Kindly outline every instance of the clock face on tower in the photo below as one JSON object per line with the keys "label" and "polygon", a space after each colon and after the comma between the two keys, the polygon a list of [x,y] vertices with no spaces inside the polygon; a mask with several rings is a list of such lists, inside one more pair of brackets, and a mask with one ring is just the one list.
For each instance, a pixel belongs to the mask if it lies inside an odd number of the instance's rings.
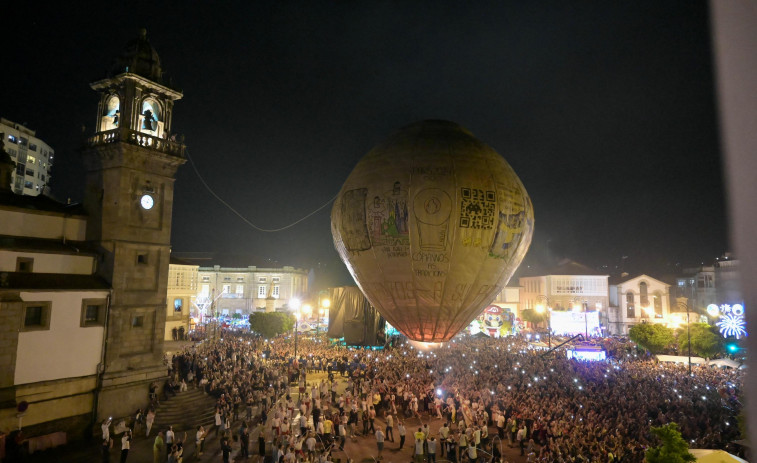
{"label": "clock face on tower", "polygon": [[141,198],[140,200],[140,204],[143,209],[148,210],[152,209],[154,205],[154,200],[152,196],[148,194],[144,194]]}

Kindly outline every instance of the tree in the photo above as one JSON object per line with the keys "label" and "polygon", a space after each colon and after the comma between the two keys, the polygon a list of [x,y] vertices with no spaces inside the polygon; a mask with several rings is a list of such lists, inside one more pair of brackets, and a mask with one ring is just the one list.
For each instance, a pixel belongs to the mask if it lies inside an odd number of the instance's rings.
{"label": "tree", "polygon": [[659,354],[666,348],[675,342],[675,337],[672,329],[670,329],[660,324],[650,323],[643,323],[632,326],[629,332],[630,339],[646,350],[653,354]]}
{"label": "tree", "polygon": [[537,324],[541,323],[545,321],[547,317],[546,313],[540,313],[535,310],[531,309],[525,309],[520,312],[520,317],[525,321],[530,323]]}
{"label": "tree", "polygon": [[[692,323],[690,326],[691,348],[693,352],[702,357],[710,358],[723,351],[724,347],[724,339],[720,336],[716,326],[711,326],[705,323]],[[679,330],[678,335],[678,344],[680,353],[688,352],[689,338],[685,328]]]}
{"label": "tree", "polygon": [[250,325],[250,329],[268,339],[272,338],[279,334],[291,331],[294,325],[294,321],[292,316],[288,314],[277,312],[264,313],[257,312],[251,314],[249,318]]}
{"label": "tree", "polygon": [[648,463],[681,463],[695,461],[696,459],[688,450],[688,445],[679,432],[677,423],[672,422],[660,427],[652,427],[651,432],[660,439],[662,443],[660,446],[649,448],[646,453],[645,460]]}

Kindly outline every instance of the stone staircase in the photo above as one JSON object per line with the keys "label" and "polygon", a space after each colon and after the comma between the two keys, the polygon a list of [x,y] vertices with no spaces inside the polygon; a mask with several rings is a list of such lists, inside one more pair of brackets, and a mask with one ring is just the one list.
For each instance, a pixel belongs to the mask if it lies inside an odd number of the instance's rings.
{"label": "stone staircase", "polygon": [[215,405],[216,401],[213,397],[207,395],[200,389],[190,389],[184,392],[178,392],[176,396],[161,401],[157,409],[152,433],[155,435],[158,431],[167,429],[171,424],[175,432],[195,430],[198,425],[203,425],[207,429],[214,424]]}

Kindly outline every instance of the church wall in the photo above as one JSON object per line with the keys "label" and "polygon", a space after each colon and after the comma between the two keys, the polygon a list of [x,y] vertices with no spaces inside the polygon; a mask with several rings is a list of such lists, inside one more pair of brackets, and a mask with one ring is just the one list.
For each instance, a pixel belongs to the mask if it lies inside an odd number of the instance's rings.
{"label": "church wall", "polygon": [[[89,291],[85,292],[21,292],[21,298],[25,301],[51,301],[49,329],[19,332],[14,383],[18,385],[58,379],[94,375],[101,360],[101,353],[104,330],[102,326],[81,327],[82,299],[106,299],[109,293],[105,291]],[[22,326],[23,320],[18,320],[18,326]]]}
{"label": "church wall", "polygon": [[0,221],[0,235],[19,236],[52,239],[61,239],[65,236],[66,240],[84,241],[86,232],[86,217],[66,217],[61,214],[31,211],[27,210],[17,211],[6,210],[3,214],[3,221]]}
{"label": "church wall", "polygon": [[[23,430],[28,437],[58,431],[64,431],[75,434],[83,431],[82,426],[86,428],[90,424],[96,381],[95,375],[86,377],[70,378],[53,381],[46,381],[24,385],[15,386],[15,403],[25,401],[30,404],[22,419]],[[7,432],[17,428],[19,423],[16,406],[0,409],[0,431]]]}
{"label": "church wall", "polygon": [[33,268],[34,273],[58,273],[69,274],[90,275],[93,273],[94,261],[94,257],[87,255],[55,254],[34,252],[23,252],[0,250],[0,272],[16,272],[17,257],[29,257],[34,259]]}

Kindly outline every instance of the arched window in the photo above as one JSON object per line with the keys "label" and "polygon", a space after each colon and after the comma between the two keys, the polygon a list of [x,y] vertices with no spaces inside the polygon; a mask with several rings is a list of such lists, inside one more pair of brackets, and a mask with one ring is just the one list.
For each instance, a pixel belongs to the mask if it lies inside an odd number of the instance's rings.
{"label": "arched window", "polygon": [[161,120],[161,113],[159,105],[155,100],[148,98],[143,101],[142,110],[142,129],[149,131],[157,131],[158,122]]}
{"label": "arched window", "polygon": [[625,317],[630,318],[634,318],[636,317],[635,312],[635,300],[634,293],[630,291],[629,290],[626,294],[627,316]]}
{"label": "arched window", "polygon": [[116,95],[110,95],[106,101],[101,120],[101,131],[106,131],[114,129],[119,126],[120,118],[120,98]]}
{"label": "arched window", "polygon": [[649,305],[648,292],[648,287],[646,282],[642,282],[639,284],[640,300],[640,305],[643,307],[648,307]]}

